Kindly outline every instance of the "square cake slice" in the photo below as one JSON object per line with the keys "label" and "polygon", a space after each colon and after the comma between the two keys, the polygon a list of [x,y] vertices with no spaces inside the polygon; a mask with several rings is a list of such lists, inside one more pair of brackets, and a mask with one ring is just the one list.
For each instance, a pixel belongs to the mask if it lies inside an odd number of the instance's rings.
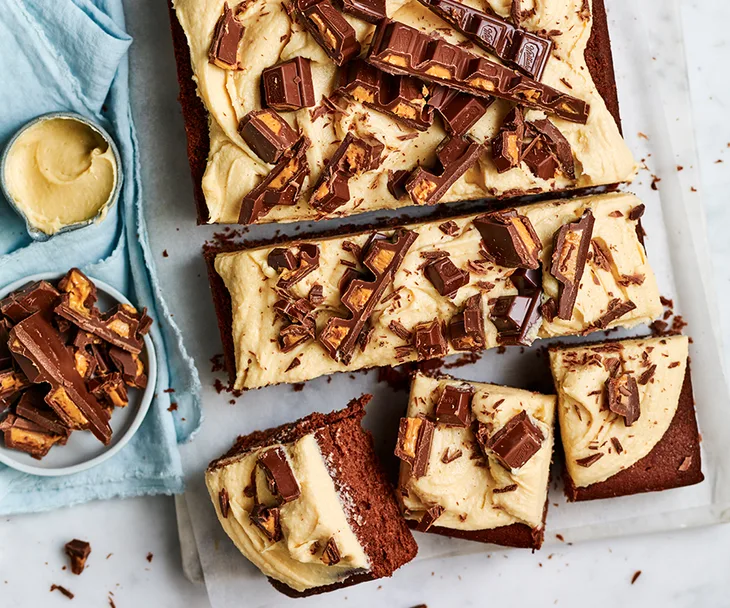
{"label": "square cake slice", "polygon": [[559,420],[566,465],[565,490],[568,500],[577,501],[613,497],[675,488],[699,483],[704,479],[701,469],[700,442],[695,412],[688,358],[688,337],[678,336],[646,338],[553,348],[550,352],[551,367],[559,402]]}
{"label": "square cake slice", "polygon": [[206,474],[206,483],[220,523],[240,551],[267,576],[274,587],[290,597],[304,597],[392,575],[395,570],[415,557],[418,548],[399,511],[395,496],[375,454],[371,435],[360,427],[370,395],[365,395],[350,403],[346,409],[328,414],[315,413],[290,424],[240,437],[229,452],[209,465]]}
{"label": "square cake slice", "polygon": [[410,526],[421,531],[500,545],[538,549],[543,542],[549,477],[554,437],[553,429],[556,397],[514,388],[445,378],[433,378],[419,374],[413,381],[406,418],[401,419],[396,455],[401,459],[398,494],[402,510]]}

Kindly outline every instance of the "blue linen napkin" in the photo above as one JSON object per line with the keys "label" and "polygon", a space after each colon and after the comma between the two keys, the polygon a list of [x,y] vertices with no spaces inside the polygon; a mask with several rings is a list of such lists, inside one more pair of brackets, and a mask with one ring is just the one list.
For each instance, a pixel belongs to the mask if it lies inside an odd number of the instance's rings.
{"label": "blue linen napkin", "polygon": [[[47,510],[97,499],[183,491],[183,476],[177,442],[189,440],[201,423],[200,380],[161,294],[147,238],[136,136],[130,108],[127,52],[132,40],[124,30],[123,0],[0,0],[0,148],[5,146],[14,132],[32,118],[53,111],[74,111],[101,123],[113,135],[122,156],[124,179],[119,205],[102,223],[59,235],[45,242],[31,242],[23,222],[0,196],[0,286],[39,272],[64,272],[74,265],[117,288],[140,307],[146,306],[154,320],[151,332],[159,364],[156,395],[146,419],[130,443],[106,463],[86,472],[64,477],[42,478],[21,474],[0,464],[0,515]],[[177,411],[168,411],[172,400],[177,404]],[[163,392],[170,387],[175,393]]]}

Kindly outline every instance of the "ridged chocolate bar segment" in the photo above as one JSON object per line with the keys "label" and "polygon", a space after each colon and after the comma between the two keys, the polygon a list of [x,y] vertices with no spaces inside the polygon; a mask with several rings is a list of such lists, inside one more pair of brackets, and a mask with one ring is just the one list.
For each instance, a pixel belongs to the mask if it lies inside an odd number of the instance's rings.
{"label": "ridged chocolate bar segment", "polygon": [[363,264],[375,277],[369,280],[357,278],[350,281],[341,297],[341,301],[351,314],[349,318],[331,317],[318,336],[319,341],[331,357],[346,364],[349,363],[361,332],[374,309],[383,296],[386,289],[390,285],[408,250],[418,236],[415,232],[407,230],[398,230],[392,240],[375,234],[363,249]]}
{"label": "ridged chocolate bar segment", "polygon": [[552,40],[515,26],[493,13],[483,12],[455,0],[420,0],[424,5],[481,47],[536,80],[540,80],[553,45]]}
{"label": "ridged chocolate bar segment", "polygon": [[294,146],[284,153],[277,164],[258,186],[244,196],[239,217],[239,223],[248,224],[253,223],[279,205],[292,205],[296,204],[303,182],[310,171],[306,156],[306,152],[310,145],[310,140],[303,135]]}
{"label": "ridged chocolate bar segment", "polygon": [[262,73],[262,98],[265,106],[272,108],[278,111],[292,111],[315,105],[315,100],[310,61],[309,58],[297,57],[293,59],[277,64],[266,69]]}
{"label": "ridged chocolate bar segment", "polygon": [[363,20],[373,24],[377,24],[387,16],[386,11],[386,4],[385,0],[342,0],[342,9],[344,13],[350,14]]}
{"label": "ridged chocolate bar segment", "polygon": [[244,33],[244,27],[236,18],[234,12],[226,2],[223,8],[223,12],[218,21],[215,27],[212,41],[209,51],[209,61],[222,69],[238,69],[238,48]]}
{"label": "ridged chocolate bar segment", "polygon": [[452,135],[459,136],[466,134],[485,114],[488,108],[493,103],[494,98],[478,97],[457,91],[441,85],[431,86],[432,92],[428,100],[428,105],[438,111],[442,118],[447,132]]}
{"label": "ridged chocolate bar segment", "polygon": [[436,150],[437,164],[434,170],[429,170],[419,167],[413,172],[406,183],[405,188],[416,205],[432,205],[438,203],[452,185],[477,162],[482,149],[481,145],[466,137],[449,137],[443,139]]}
{"label": "ridged chocolate bar segment", "polygon": [[239,133],[255,154],[265,162],[273,164],[279,160],[283,153],[294,145],[298,138],[297,134],[286,121],[274,109],[265,109],[250,111],[241,121],[239,125]]}
{"label": "ridged chocolate bar segment", "polygon": [[366,61],[385,71],[395,74],[408,75],[483,97],[492,96],[535,108],[573,122],[586,123],[590,106],[585,102],[525,76],[514,70],[464,50],[437,37],[397,22],[384,20],[378,27]]}
{"label": "ridged chocolate bar segment", "polygon": [[293,3],[302,23],[305,27],[336,65],[341,66],[360,53],[360,45],[357,39],[355,30],[337,10],[329,0],[294,0]]}
{"label": "ridged chocolate bar segment", "polygon": [[10,350],[18,356],[25,366],[32,366],[33,383],[48,383],[52,387],[45,400],[54,410],[69,428],[89,428],[96,437],[105,444],[109,443],[111,435],[108,419],[97,400],[90,394],[76,369],[70,352],[63,343],[56,329],[37,312],[16,325],[10,332]]}
{"label": "ridged chocolate bar segment", "polygon": [[388,74],[360,59],[350,63],[341,73],[340,91],[369,108],[381,112],[410,127],[422,131],[427,130],[433,122],[433,109],[427,103],[427,89],[423,83],[411,77]]}

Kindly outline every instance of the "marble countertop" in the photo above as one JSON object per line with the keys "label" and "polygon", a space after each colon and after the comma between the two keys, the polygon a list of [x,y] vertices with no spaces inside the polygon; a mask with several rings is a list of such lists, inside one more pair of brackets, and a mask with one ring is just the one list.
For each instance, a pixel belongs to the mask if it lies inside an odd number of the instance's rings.
{"label": "marble countertop", "polygon": [[[438,570],[439,563],[426,560],[408,567],[421,577],[419,587],[388,585],[387,606],[407,608],[422,602],[434,607],[483,605],[487,588],[489,601],[505,607],[525,604],[569,606],[727,606],[730,587],[730,524],[633,538],[558,546],[553,553],[504,552],[459,558],[447,572]],[[63,606],[69,601],[58,593],[48,594],[51,583],[63,585],[76,594],[72,606],[108,606],[125,607],[140,606],[203,608],[209,606],[205,590],[187,581],[182,574],[173,498],[159,497],[95,503],[49,513],[0,520],[0,607]],[[730,19],[730,6],[717,0],[681,0],[701,177],[701,190],[707,216],[708,234],[714,262],[714,278],[721,310],[730,296],[730,270],[718,261],[730,261],[730,240],[726,235],[730,217],[727,192],[730,188],[730,129],[722,118],[730,105],[730,86],[725,77],[730,59],[730,45],[724,24]],[[129,32],[136,38],[132,50],[132,85],[137,94],[134,109],[143,163],[145,195],[180,203],[177,208],[152,207],[156,213],[175,217],[181,226],[194,220],[184,145],[165,1],[126,0]],[[93,550],[87,571],[79,578],[61,569],[66,563],[61,547],[73,536],[90,540]],[[730,346],[730,319],[719,319],[725,344]],[[179,154],[162,153],[161,145],[169,146],[170,139],[182,148]],[[152,231],[152,248],[160,252],[174,243],[157,242]],[[170,185],[170,174],[180,177]],[[212,229],[202,228],[204,235],[212,234]],[[156,82],[155,92],[145,85]],[[636,571],[642,574],[631,584]],[[330,605],[325,596],[320,604]]]}

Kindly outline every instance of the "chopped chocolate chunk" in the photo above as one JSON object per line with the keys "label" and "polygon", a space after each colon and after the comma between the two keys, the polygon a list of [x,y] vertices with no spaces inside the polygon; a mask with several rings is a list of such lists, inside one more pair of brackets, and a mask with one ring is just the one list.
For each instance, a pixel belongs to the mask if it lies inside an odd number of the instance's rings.
{"label": "chopped chocolate chunk", "polygon": [[480,442],[484,451],[493,455],[507,470],[514,471],[520,468],[532,458],[539,450],[545,438],[542,432],[532,421],[524,409],[508,421],[500,430],[495,433],[484,443]]}
{"label": "chopped chocolate chunk", "polygon": [[392,320],[389,324],[389,329],[395,334],[402,339],[406,341],[410,341],[412,339],[412,335],[410,331],[405,328],[400,322],[396,320]]}
{"label": "chopped chocolate chunk", "polygon": [[392,281],[408,250],[417,237],[416,233],[406,230],[399,230],[393,236],[392,240],[379,236],[373,235],[363,248],[363,264],[375,277],[371,280],[360,278],[352,280],[341,297],[341,301],[351,314],[350,318],[330,317],[318,337],[321,344],[332,358],[348,363],[355,348],[359,336],[375,307]]}
{"label": "chopped chocolate chunk", "polygon": [[606,329],[610,323],[628,313],[636,308],[636,305],[631,301],[622,301],[616,298],[609,302],[606,312],[594,322],[594,326],[601,329]]}
{"label": "chopped chocolate chunk", "polygon": [[50,319],[54,307],[60,294],[51,284],[45,281],[40,281],[27,284],[0,301],[0,314],[4,315],[13,323],[17,323],[36,312],[41,312],[46,318]]}
{"label": "chopped chocolate chunk", "polygon": [[531,341],[528,334],[541,321],[540,296],[538,291],[531,296],[503,296],[498,298],[492,307],[490,317],[499,333],[499,339],[502,344],[530,345]]}
{"label": "chopped chocolate chunk", "polygon": [[72,573],[79,576],[83,571],[85,567],[86,561],[91,551],[91,547],[88,542],[76,539],[74,539],[65,544],[65,551],[70,560]]}
{"label": "chopped chocolate chunk", "polygon": [[145,372],[144,364],[137,354],[126,351],[116,347],[111,347],[108,352],[110,360],[121,374],[123,380],[126,385],[135,388],[144,389],[147,385],[147,376]]}
{"label": "chopped chocolate chunk", "polygon": [[518,166],[522,159],[522,148],[525,135],[525,121],[523,113],[519,106],[515,106],[505,117],[496,136],[492,139],[491,144],[492,159],[496,168],[499,173],[503,173]]}
{"label": "chopped chocolate chunk", "polygon": [[273,249],[272,249],[267,258],[267,264],[276,271],[278,272],[282,270],[294,270],[298,265],[298,261],[297,257],[291,249],[278,247]]}
{"label": "chopped chocolate chunk", "polygon": [[393,197],[399,200],[407,194],[405,187],[405,185],[409,177],[411,172],[406,170],[400,170],[394,171],[388,170],[388,181],[387,188]]}
{"label": "chopped chocolate chunk", "polygon": [[475,227],[481,234],[484,247],[493,260],[502,267],[536,269],[540,267],[539,254],[542,249],[542,244],[529,219],[514,209],[506,209],[498,211],[486,213],[475,218],[473,222]]}
{"label": "chopped chocolate chunk", "polygon": [[261,530],[270,541],[275,543],[282,539],[282,532],[280,520],[280,508],[275,506],[267,507],[259,503],[255,503],[250,513],[250,519],[251,523]]}
{"label": "chopped chocolate chunk", "polygon": [[239,133],[255,154],[265,162],[273,164],[278,162],[283,153],[294,145],[298,138],[297,134],[290,126],[285,119],[272,109],[264,109],[260,110],[253,110],[244,116],[239,125]]}
{"label": "chopped chocolate chunk", "polygon": [[350,14],[360,19],[376,25],[383,19],[387,17],[386,10],[386,4],[385,0],[342,0],[342,9],[344,13]]}
{"label": "chopped chocolate chunk", "polygon": [[51,385],[51,390],[45,399],[69,428],[90,429],[95,436],[106,445],[111,440],[111,429],[106,415],[98,402],[88,391],[83,380],[76,370],[72,355],[60,338],[59,333],[38,312],[13,327],[10,333],[10,348],[28,378],[35,383],[47,383]]}
{"label": "chopped chocolate chunk", "polygon": [[439,145],[436,150],[436,166],[433,171],[425,169],[420,166],[412,173],[405,185],[406,189],[414,203],[418,205],[432,205],[438,203],[452,185],[468,171],[477,161],[482,148],[480,144],[466,137],[447,136]]}
{"label": "chopped chocolate chunk", "polygon": [[45,457],[54,444],[64,442],[69,433],[59,434],[49,432],[46,428],[10,412],[0,423],[0,430],[3,434],[6,448],[25,452],[38,459]]}
{"label": "chopped chocolate chunk", "polygon": [[470,276],[468,271],[459,268],[447,257],[441,257],[425,267],[425,272],[426,276],[441,296],[454,297],[459,289],[469,283]]}
{"label": "chopped chocolate chunk", "polygon": [[453,221],[449,220],[439,225],[439,229],[447,236],[454,236],[458,233],[459,229],[457,224]]}
{"label": "chopped chocolate chunk", "polygon": [[442,515],[445,509],[440,505],[433,505],[426,510],[422,516],[416,527],[417,530],[421,532],[427,532],[441,515]]}
{"label": "chopped chocolate chunk", "polygon": [[620,455],[624,450],[622,445],[617,437],[611,437],[611,443],[616,453]]}
{"label": "chopped chocolate chunk", "polygon": [[634,377],[626,372],[616,377],[611,377],[607,379],[606,384],[607,404],[610,411],[620,416],[624,416],[624,422],[627,427],[637,421],[640,416],[640,406],[639,393],[637,383]]}
{"label": "chopped chocolate chunk", "polygon": [[360,46],[354,29],[339,11],[335,9],[330,0],[293,0],[293,5],[302,23],[312,36],[325,52],[338,66],[342,66],[360,53]]}
{"label": "chopped chocolate chunk", "polygon": [[208,54],[209,62],[214,64],[223,69],[238,69],[238,48],[244,33],[244,26],[238,21],[234,12],[226,2],[223,7],[223,13],[217,22],[214,30],[212,42]]}
{"label": "chopped chocolate chunk", "polygon": [[66,588],[60,585],[52,584],[50,588],[51,593],[52,592],[57,590],[69,599],[71,600],[75,597],[73,593]]}
{"label": "chopped chocolate chunk", "polygon": [[226,488],[222,488],[219,492],[219,504],[220,510],[222,517],[227,519],[230,511],[230,497],[228,492]]}
{"label": "chopped chocolate chunk", "polygon": [[279,345],[282,352],[285,353],[289,352],[301,344],[314,338],[314,331],[312,327],[302,324],[292,323],[281,328],[279,335]]}
{"label": "chopped chocolate chunk", "polygon": [[118,407],[122,408],[128,406],[128,394],[120,373],[112,373],[89,380],[87,387],[89,392],[102,404],[110,408],[114,408]]}
{"label": "chopped chocolate chunk", "polygon": [[362,173],[376,169],[380,165],[382,153],[384,148],[383,144],[374,138],[368,137],[358,138],[349,131],[330,160],[326,164],[314,188],[309,204],[325,213],[330,213],[350,200],[349,180],[353,177]]}
{"label": "chopped chocolate chunk", "polygon": [[644,204],[639,204],[631,209],[628,216],[630,220],[635,221],[640,219],[644,214],[646,208]]}
{"label": "chopped chocolate chunk", "polygon": [[648,369],[641,374],[638,380],[638,384],[645,385],[649,383],[653,378],[655,374],[657,367],[654,363]]}
{"label": "chopped chocolate chunk", "polygon": [[263,470],[266,476],[268,486],[271,493],[280,498],[283,503],[289,502],[299,497],[301,493],[300,488],[283,448],[278,447],[265,450],[258,458],[257,463]]}
{"label": "chopped chocolate chunk", "polygon": [[303,182],[310,170],[306,156],[306,152],[310,145],[310,140],[303,135],[293,147],[284,152],[278,162],[269,173],[257,186],[244,196],[239,216],[239,223],[247,224],[253,223],[277,206],[282,205],[288,206],[296,204]]}
{"label": "chopped chocolate chunk", "polygon": [[262,73],[262,94],[264,105],[278,111],[292,111],[307,107],[315,106],[314,88],[312,79],[310,59],[302,57],[296,57],[292,59],[267,68]]}
{"label": "chopped chocolate chunk", "polygon": [[384,19],[377,27],[367,58],[368,62],[389,73],[414,76],[426,81],[447,85],[452,88],[481,97],[498,97],[520,104],[537,108],[570,121],[586,124],[590,106],[583,101],[521,74],[507,67],[446,42],[434,34],[421,31],[401,23]]}
{"label": "chopped chocolate chunk", "polygon": [[509,276],[510,280],[517,290],[519,295],[526,296],[530,296],[541,289],[542,281],[542,274],[541,269],[531,269],[519,268]]}
{"label": "chopped chocolate chunk", "polygon": [[448,426],[463,427],[467,427],[471,424],[472,414],[471,406],[473,395],[473,389],[470,385],[465,385],[458,387],[451,385],[447,385],[444,389],[436,405],[434,413],[437,421]]}
{"label": "chopped chocolate chunk", "polygon": [[591,466],[601,458],[602,458],[604,454],[600,452],[596,453],[584,458],[576,460],[576,464],[583,467],[587,468]]}
{"label": "chopped chocolate chunk", "polygon": [[330,566],[335,565],[340,562],[341,558],[340,552],[338,547],[335,541],[334,537],[330,537],[327,542],[323,551],[321,559],[325,565]]}
{"label": "chopped chocolate chunk", "polygon": [[308,298],[312,305],[317,306],[324,302],[323,286],[319,284],[314,284],[310,289],[308,296]]}
{"label": "chopped chocolate chunk", "polygon": [[447,343],[443,331],[441,323],[437,317],[433,321],[417,325],[414,329],[414,344],[419,360],[431,359],[445,356],[448,351]]}
{"label": "chopped chocolate chunk", "polygon": [[443,454],[441,458],[441,462],[445,464],[449,464],[462,457],[463,453],[461,449],[454,449],[447,447]]}
{"label": "chopped chocolate chunk", "polygon": [[426,475],[429,463],[435,425],[423,415],[418,415],[417,417],[401,418],[399,426],[398,439],[394,453],[397,457],[410,465],[410,475],[417,479]]}
{"label": "chopped chocolate chunk", "polygon": [[285,267],[276,285],[285,290],[290,288],[319,267],[320,259],[320,252],[318,244],[304,243],[299,246],[299,253],[297,259],[297,264],[292,270]]}
{"label": "chopped chocolate chunk", "polygon": [[5,403],[9,405],[23,390],[30,386],[31,383],[21,370],[13,368],[9,368],[0,371],[0,404]]}
{"label": "chopped chocolate chunk", "polygon": [[[554,154],[564,174],[571,179],[575,179],[575,164],[571,146],[560,130],[547,118],[530,122],[529,124],[532,130],[536,131],[539,137],[541,137],[549,153]],[[526,155],[524,160],[537,176],[544,177],[539,172],[544,164],[534,152],[532,156]],[[532,160],[536,160],[533,167]],[[554,171],[550,176],[554,176]]]}
{"label": "chopped chocolate chunk", "polygon": [[[70,433],[70,429],[66,426],[60,417],[48,405],[44,399],[48,391],[47,387],[40,385],[35,385],[24,391],[15,406],[15,414],[21,418],[31,421],[49,433],[67,437]],[[59,442],[63,443],[63,439]]]}
{"label": "chopped chocolate chunk", "polygon": [[340,72],[340,84],[338,91],[371,109],[385,114],[411,128],[421,131],[427,130],[433,122],[433,108],[427,104],[427,90],[423,83],[412,77],[388,74],[361,60],[354,60]]}
{"label": "chopped chocolate chunk", "polygon": [[585,267],[595,221],[591,211],[587,210],[580,219],[566,224],[556,231],[554,238],[554,242],[550,272],[559,284],[559,293],[557,305],[557,316],[561,319],[570,320],[577,297],[581,280]]}
{"label": "chopped chocolate chunk", "polygon": [[461,136],[465,134],[485,115],[487,110],[494,100],[493,98],[477,97],[438,85],[434,85],[432,93],[428,100],[428,105],[436,109],[441,116],[446,130],[451,136]]}
{"label": "chopped chocolate chunk", "polygon": [[540,80],[553,45],[552,40],[547,36],[541,36],[510,23],[492,12],[484,12],[456,0],[421,0],[422,3],[475,43],[532,78]]}
{"label": "chopped chocolate chunk", "polygon": [[484,316],[482,305],[482,300],[480,295],[476,294],[468,299],[463,310],[452,317],[448,327],[449,338],[453,347],[457,350],[467,350],[472,351],[483,350],[485,343]]}

